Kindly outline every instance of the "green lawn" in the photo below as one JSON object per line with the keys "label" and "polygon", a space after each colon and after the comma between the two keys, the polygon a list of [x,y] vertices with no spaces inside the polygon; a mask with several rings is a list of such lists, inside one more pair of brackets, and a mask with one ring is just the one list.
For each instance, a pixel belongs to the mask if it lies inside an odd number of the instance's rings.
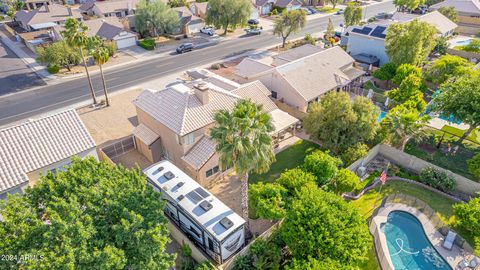
{"label": "green lawn", "polygon": [[333,13],[338,11],[339,10],[338,8],[334,8],[329,6],[324,6],[326,7],[317,8],[316,7],[317,11],[325,13]]}
{"label": "green lawn", "polygon": [[268,182],[273,182],[281,173],[287,169],[294,168],[302,164],[306,155],[312,151],[320,148],[320,146],[312,142],[300,140],[286,149],[276,155],[276,161],[271,165],[270,169],[267,173],[261,174],[257,174],[253,173],[249,175],[249,183]]}
{"label": "green lawn", "polygon": [[[390,181],[383,187],[380,195],[379,190],[380,186],[366,193],[359,200],[349,202],[357,208],[362,216],[366,219],[370,217],[374,209],[380,206],[382,198],[394,193],[400,193],[416,197],[429,205],[445,223],[454,229],[474,247],[473,237],[463,229],[456,227],[456,218],[454,214],[452,206],[455,202],[452,200],[416,185],[406,183],[397,181]],[[363,265],[362,269],[379,269],[378,263],[375,254],[374,250],[372,250],[369,255],[369,260]]]}
{"label": "green lawn", "polygon": [[364,84],[363,88],[366,89],[371,89],[375,92],[383,95],[384,93],[385,95],[386,90],[385,90],[374,85],[372,81],[368,81]]}
{"label": "green lawn", "polygon": [[452,136],[445,136],[441,147],[438,150],[436,147],[439,140],[444,133],[440,131],[431,129],[426,133],[429,135],[419,142],[410,141],[405,148],[405,152],[434,164],[475,181],[480,181],[480,179],[475,179],[468,170],[467,163],[466,161],[474,156],[475,154],[480,152],[480,145],[476,145],[472,143],[466,142],[461,146],[455,155],[446,155],[445,150],[449,141],[453,142],[457,140],[457,138]]}
{"label": "green lawn", "polygon": [[[450,126],[446,125],[440,130],[456,135],[457,137],[461,137],[466,131],[467,130],[463,130]],[[480,144],[480,130],[476,129],[474,129],[471,134],[467,137],[467,139],[473,142]]]}

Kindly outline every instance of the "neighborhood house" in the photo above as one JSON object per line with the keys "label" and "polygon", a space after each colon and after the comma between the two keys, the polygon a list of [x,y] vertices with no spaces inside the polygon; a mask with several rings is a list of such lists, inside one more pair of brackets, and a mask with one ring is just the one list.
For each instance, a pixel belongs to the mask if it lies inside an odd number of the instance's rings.
{"label": "neighborhood house", "polygon": [[19,23],[21,27],[27,31],[32,31],[44,29],[50,29],[57,25],[61,25],[65,23],[66,19],[72,17],[81,20],[82,16],[79,11],[62,5],[54,4],[50,4],[44,3],[42,6],[31,11],[23,10],[18,11],[14,16],[14,20]]}
{"label": "neighborhood house", "polygon": [[161,161],[145,169],[143,172],[147,176],[148,182],[156,191],[161,193],[163,198],[166,202],[165,213],[172,221],[213,259],[218,263],[222,263],[243,247],[245,240],[245,220],[242,218],[218,199],[169,161]]}
{"label": "neighborhood house", "polygon": [[302,6],[302,2],[299,0],[255,0],[254,5],[255,9],[257,10],[260,15],[266,15],[271,12],[276,7],[287,10],[293,10],[300,9]]}
{"label": "neighborhood house", "polygon": [[133,102],[136,107],[139,124],[133,132],[137,150],[153,163],[163,159],[169,160],[192,177],[204,187],[216,178],[221,172],[215,142],[209,138],[209,129],[215,125],[214,116],[215,112],[222,109],[231,110],[240,99],[249,99],[258,104],[262,105],[264,110],[271,115],[275,131],[271,134],[276,143],[294,134],[298,119],[280,110],[270,98],[270,92],[261,82],[257,81],[241,85],[203,70],[199,72],[195,71],[188,74],[194,79],[188,82],[175,84],[161,91],[145,90]]}
{"label": "neighborhood house", "polygon": [[97,1],[91,0],[86,2],[79,7],[80,12],[84,14],[89,16],[106,17],[113,17],[124,18],[129,15],[133,15],[135,11],[136,7],[140,0],[126,0],[104,1]]}
{"label": "neighborhood house", "polygon": [[271,97],[300,111],[306,112],[310,103],[317,101],[328,92],[343,89],[350,87],[359,80],[364,73],[364,71],[354,66],[354,59],[338,46],[326,49],[310,45],[305,45],[291,50],[285,53],[277,55],[267,59],[257,60],[250,58],[245,58],[240,64],[236,66],[235,75],[237,81],[244,82],[248,82],[258,80],[271,90]]}
{"label": "neighborhood house", "polygon": [[25,187],[34,185],[39,178],[41,174],[45,174],[50,171],[63,170],[64,166],[68,166],[71,162],[71,157],[76,156],[83,158],[90,156],[97,158],[96,144],[78,115],[75,110],[69,110],[41,118],[28,121],[19,125],[8,127],[0,130],[0,174],[0,199],[6,198],[6,193],[21,193]]}
{"label": "neighborhood house", "polygon": [[453,7],[457,11],[458,15],[457,17],[458,21],[458,27],[457,31],[461,33],[468,34],[477,35],[479,31],[480,23],[480,0],[446,0],[430,6],[430,9],[437,10],[442,7]]}

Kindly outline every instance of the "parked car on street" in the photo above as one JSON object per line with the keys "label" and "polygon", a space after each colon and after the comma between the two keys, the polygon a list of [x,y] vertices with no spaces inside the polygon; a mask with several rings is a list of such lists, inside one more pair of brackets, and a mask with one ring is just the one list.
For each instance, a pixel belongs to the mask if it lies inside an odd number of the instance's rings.
{"label": "parked car on street", "polygon": [[309,7],[305,7],[309,10],[311,10],[309,11],[313,14],[319,13],[318,12],[315,8]]}
{"label": "parked car on street", "polygon": [[260,22],[256,19],[250,19],[246,22],[250,25],[258,25],[259,23]]}
{"label": "parked car on street", "polygon": [[339,15],[340,15],[344,13],[344,9],[340,9],[334,14]]}
{"label": "parked car on street", "polygon": [[206,26],[202,28],[201,27],[200,32],[208,35],[211,36],[215,35],[215,28],[213,27],[208,27]]}
{"label": "parked car on street", "polygon": [[262,27],[259,27],[255,28],[248,28],[243,31],[245,31],[247,35],[260,35],[262,31]]}
{"label": "parked car on street", "polygon": [[181,54],[185,52],[191,51],[195,48],[194,47],[193,43],[184,43],[182,44],[176,48],[176,52],[179,54]]}
{"label": "parked car on street", "polygon": [[304,8],[300,8],[308,15],[314,14],[308,9],[308,8],[302,7]]}

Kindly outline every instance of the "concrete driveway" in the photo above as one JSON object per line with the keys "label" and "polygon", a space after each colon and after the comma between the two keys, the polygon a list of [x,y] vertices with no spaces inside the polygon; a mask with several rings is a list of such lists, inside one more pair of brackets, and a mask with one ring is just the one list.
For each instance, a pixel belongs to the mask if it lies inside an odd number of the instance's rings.
{"label": "concrete driveway", "polygon": [[8,48],[0,40],[0,96],[9,93],[16,92],[36,86],[45,85],[47,84],[39,77],[19,58],[15,54],[15,53]]}

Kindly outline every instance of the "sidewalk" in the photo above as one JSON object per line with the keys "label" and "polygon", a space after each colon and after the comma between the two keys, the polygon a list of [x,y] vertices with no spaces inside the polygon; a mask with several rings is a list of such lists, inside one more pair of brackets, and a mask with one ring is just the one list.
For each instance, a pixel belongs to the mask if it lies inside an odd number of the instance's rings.
{"label": "sidewalk", "polygon": [[38,64],[35,59],[28,55],[22,48],[24,45],[19,42],[15,42],[10,39],[3,34],[5,33],[0,32],[0,37],[3,43],[19,57],[25,64],[41,78],[46,82],[47,82],[56,78],[56,76],[51,75],[46,69],[46,67]]}

